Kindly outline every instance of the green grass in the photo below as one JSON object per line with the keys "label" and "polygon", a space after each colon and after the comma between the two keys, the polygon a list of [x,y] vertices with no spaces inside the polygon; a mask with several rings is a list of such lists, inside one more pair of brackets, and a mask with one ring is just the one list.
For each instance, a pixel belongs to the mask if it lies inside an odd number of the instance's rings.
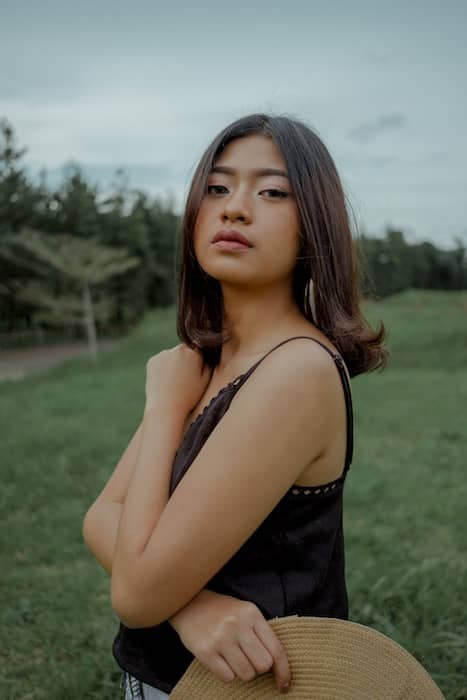
{"label": "green grass", "polygon": [[[346,485],[345,514],[347,572],[351,619],[381,630],[416,656],[437,682],[448,700],[467,699],[467,530],[466,519],[467,292],[434,292],[410,290],[382,302],[367,304],[365,312],[374,325],[382,318],[388,328],[392,360],[386,371],[366,374],[352,379],[355,421],[355,446],[353,462]],[[104,354],[96,367],[82,357],[39,376],[0,384],[0,419],[2,428],[1,507],[2,517],[0,639],[0,697],[4,700],[118,699],[119,672],[111,654],[111,644],[119,623],[109,604],[109,579],[82,542],[81,525],[84,513],[105,482],[139,422],[144,400],[145,364],[150,355],[177,343],[174,308],[149,314],[142,325],[117,350]]]}

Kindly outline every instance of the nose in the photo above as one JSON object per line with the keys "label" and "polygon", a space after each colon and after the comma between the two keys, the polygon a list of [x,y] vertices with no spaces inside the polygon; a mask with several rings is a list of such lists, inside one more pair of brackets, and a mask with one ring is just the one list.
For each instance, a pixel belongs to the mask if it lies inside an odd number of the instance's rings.
{"label": "nose", "polygon": [[228,219],[233,220],[240,220],[248,222],[251,221],[252,214],[251,207],[251,203],[246,192],[242,193],[240,189],[238,189],[233,191],[230,195],[223,200],[224,204],[222,217],[224,221]]}

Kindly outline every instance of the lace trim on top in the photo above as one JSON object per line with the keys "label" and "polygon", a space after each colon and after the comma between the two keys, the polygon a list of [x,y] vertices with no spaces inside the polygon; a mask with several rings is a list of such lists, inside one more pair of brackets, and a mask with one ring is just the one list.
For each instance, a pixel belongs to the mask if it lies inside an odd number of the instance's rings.
{"label": "lace trim on top", "polygon": [[336,491],[344,482],[344,477],[343,475],[332,481],[318,486],[305,486],[294,484],[292,486],[286,493],[288,495],[297,496],[320,495],[324,495],[330,492]]}
{"label": "lace trim on top", "polygon": [[214,396],[213,396],[209,402],[187,427],[183,436],[182,441],[190,430],[191,430],[193,426],[197,425],[201,418],[205,415],[207,411],[215,401],[229,389],[237,384],[250,370],[240,375],[236,378],[220,389],[218,393]]}

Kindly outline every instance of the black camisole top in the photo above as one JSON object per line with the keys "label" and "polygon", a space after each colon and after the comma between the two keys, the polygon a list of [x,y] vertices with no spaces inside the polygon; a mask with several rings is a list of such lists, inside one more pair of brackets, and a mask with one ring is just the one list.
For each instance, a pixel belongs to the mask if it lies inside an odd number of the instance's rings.
{"label": "black camisole top", "polygon": [[[187,428],[174,458],[169,491],[171,495],[217,424],[223,417],[236,393],[264,358],[279,346],[296,338],[308,338],[320,344],[333,358],[341,378],[346,402],[347,436],[345,463],[340,477],[324,485],[307,487],[292,485],[257,529],[243,545],[209,581],[204,588],[255,603],[266,619],[296,614],[348,619],[348,599],[345,578],[343,523],[343,486],[353,456],[353,414],[350,384],[344,366],[343,358],[316,339],[309,336],[296,336],[280,342],[244,373],[222,388]],[[119,666],[138,679],[167,693],[171,692],[194,658],[193,654],[182,644],[178,635],[168,621],[155,626],[140,628],[128,628],[121,622],[112,646],[112,653]]]}

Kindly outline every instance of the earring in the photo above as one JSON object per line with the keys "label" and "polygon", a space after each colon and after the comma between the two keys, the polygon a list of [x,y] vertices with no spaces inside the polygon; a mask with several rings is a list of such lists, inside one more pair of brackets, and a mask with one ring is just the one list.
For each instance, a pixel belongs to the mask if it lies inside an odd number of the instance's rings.
{"label": "earring", "polygon": [[305,295],[308,295],[308,298],[314,322],[317,322],[316,307],[314,293],[314,285],[313,280],[314,279],[310,278],[306,285],[305,290]]}

